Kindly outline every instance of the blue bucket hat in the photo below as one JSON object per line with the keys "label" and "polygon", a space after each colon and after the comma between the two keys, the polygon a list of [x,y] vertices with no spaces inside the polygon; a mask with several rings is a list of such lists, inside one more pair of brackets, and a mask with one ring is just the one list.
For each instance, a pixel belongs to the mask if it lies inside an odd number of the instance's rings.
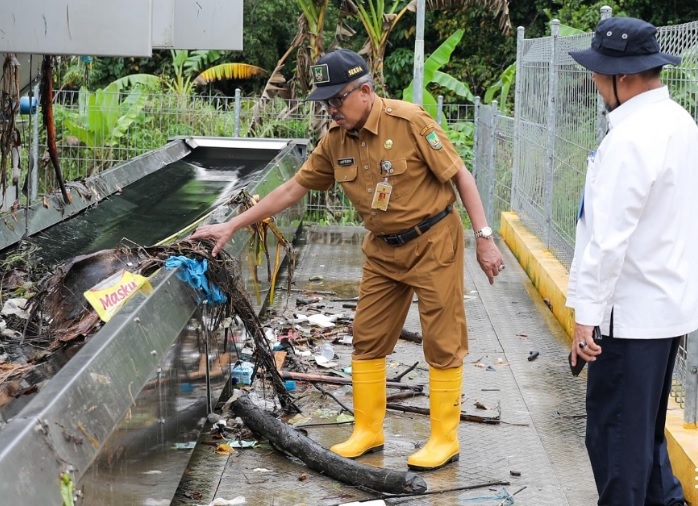
{"label": "blue bucket hat", "polygon": [[306,100],[311,101],[323,101],[331,98],[337,95],[348,83],[368,74],[368,68],[366,62],[360,55],[353,51],[345,49],[338,49],[324,55],[318,59],[315,65],[311,66],[311,71],[316,88],[309,95]]}
{"label": "blue bucket hat", "polygon": [[667,64],[677,65],[682,61],[680,57],[660,52],[656,35],[657,29],[651,24],[639,19],[627,17],[612,17],[603,20],[598,24],[589,49],[569,52],[570,56],[579,64],[595,73],[604,75],[637,74],[650,69],[660,67]]}

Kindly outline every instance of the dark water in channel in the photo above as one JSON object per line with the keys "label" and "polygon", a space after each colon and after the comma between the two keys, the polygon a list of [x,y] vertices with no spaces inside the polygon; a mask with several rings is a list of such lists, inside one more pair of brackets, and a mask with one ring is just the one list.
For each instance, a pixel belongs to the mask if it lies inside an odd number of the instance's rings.
{"label": "dark water in channel", "polygon": [[206,168],[199,162],[177,161],[125,187],[121,193],[113,195],[96,206],[31,237],[30,241],[38,247],[37,255],[45,262],[52,264],[62,263],[76,256],[116,247],[122,242],[150,246],[170,236],[210,211],[242,189],[256,172],[264,168],[270,160],[249,160],[239,159],[234,161],[205,160]]}

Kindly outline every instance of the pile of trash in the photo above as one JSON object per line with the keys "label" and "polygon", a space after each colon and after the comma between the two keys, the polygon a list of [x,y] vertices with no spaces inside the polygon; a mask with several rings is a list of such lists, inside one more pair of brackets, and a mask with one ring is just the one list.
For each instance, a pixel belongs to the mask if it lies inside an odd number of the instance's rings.
{"label": "pile of trash", "polygon": [[217,303],[207,306],[207,319],[211,332],[221,328],[224,322],[234,316],[240,321],[255,344],[254,349],[256,367],[272,372],[269,378],[284,410],[294,410],[293,402],[276,370],[271,352],[256,313],[242,287],[239,261],[223,252],[214,258],[210,254],[212,243],[205,241],[190,242],[183,240],[169,245],[147,247],[123,245],[117,248],[77,257],[48,271],[33,255],[34,251],[29,248],[6,257],[2,277],[2,314],[0,318],[0,410],[14,400],[37,392],[47,380],[103,326],[104,322],[98,311],[89,303],[84,294],[127,268],[129,273],[146,279],[176,258],[184,258],[206,263],[206,280],[219,291]]}

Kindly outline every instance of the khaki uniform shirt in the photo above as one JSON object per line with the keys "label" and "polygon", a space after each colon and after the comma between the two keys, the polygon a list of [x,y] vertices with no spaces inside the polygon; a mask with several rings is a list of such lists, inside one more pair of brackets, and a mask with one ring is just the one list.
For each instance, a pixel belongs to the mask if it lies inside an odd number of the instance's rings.
{"label": "khaki uniform shirt", "polygon": [[[371,112],[363,128],[357,132],[345,130],[334,123],[295,176],[297,182],[305,188],[327,191],[335,182],[341,183],[344,191],[362,217],[365,228],[377,235],[399,233],[413,227],[423,220],[442,211],[457,198],[450,180],[463,165],[461,158],[436,121],[418,105],[398,100],[384,99],[376,96]],[[377,186],[381,182],[388,182],[392,187],[386,210],[371,208]]]}

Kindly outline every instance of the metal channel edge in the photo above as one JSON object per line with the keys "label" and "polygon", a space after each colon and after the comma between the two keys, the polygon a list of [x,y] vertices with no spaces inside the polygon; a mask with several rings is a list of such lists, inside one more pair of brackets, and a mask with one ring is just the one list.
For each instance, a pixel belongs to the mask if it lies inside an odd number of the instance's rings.
{"label": "metal channel edge", "polygon": [[0,228],[0,251],[19,242],[26,236],[30,236],[83,211],[122,189],[122,188],[155,171],[188,155],[192,149],[182,140],[175,140],[158,149],[151,151],[112,168],[99,175],[88,178],[81,182],[68,182],[66,188],[73,202],[66,204],[59,192],[46,195],[45,202],[39,202],[32,205],[27,209],[23,208],[2,217],[3,224]]}
{"label": "metal channel edge", "polygon": [[[102,452],[110,453],[105,444],[137,400],[138,396],[157,373],[163,358],[197,310],[198,300],[194,290],[176,277],[177,271],[162,270],[151,277],[152,293],[146,296],[138,293],[107,323],[89,339],[80,351],[45,385],[31,402],[0,431],[0,495],[3,504],[62,504],[59,482],[60,475],[70,469],[74,483],[79,483]],[[105,172],[99,179],[105,191],[114,190],[190,153],[198,144],[190,139],[191,145],[183,140],[174,140],[164,147],[118,167],[122,170],[130,167],[129,172],[123,174],[115,169]],[[248,186],[250,192],[270,190],[278,181],[288,180],[306,155],[304,141],[287,141],[285,146]],[[299,230],[304,208],[300,205],[281,216],[279,222],[293,235]],[[225,249],[237,258],[244,255],[251,235],[247,230],[240,230]],[[226,215],[231,216],[236,209],[226,209]],[[42,225],[47,226],[49,218],[43,218]],[[232,146],[214,146],[214,150]]]}
{"label": "metal channel edge", "polygon": [[[71,466],[77,478],[86,471],[108,437],[157,368],[161,357],[188,321],[197,306],[196,295],[190,287],[176,278],[176,271],[162,271],[153,278],[153,293],[147,297],[137,294],[50,380],[25,409],[5,426],[0,434],[0,482],[0,496],[5,504],[61,504],[58,477]],[[155,319],[165,306],[169,317]]]}

